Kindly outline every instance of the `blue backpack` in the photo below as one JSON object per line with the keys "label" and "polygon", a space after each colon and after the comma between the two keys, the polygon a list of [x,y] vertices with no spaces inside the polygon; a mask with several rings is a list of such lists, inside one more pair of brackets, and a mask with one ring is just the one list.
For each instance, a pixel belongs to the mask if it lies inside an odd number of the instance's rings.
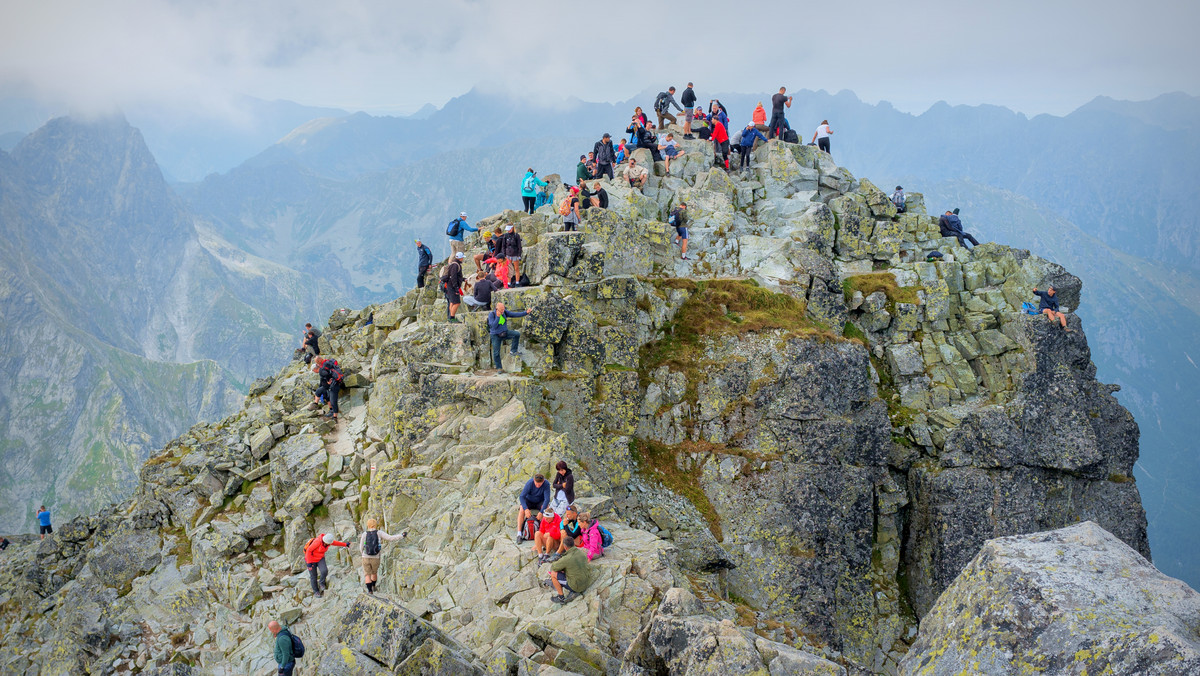
{"label": "blue backpack", "polygon": [[1022,308],[1025,314],[1032,315],[1039,315],[1041,311],[1037,310],[1038,306],[1032,303],[1024,302],[1022,304]]}
{"label": "blue backpack", "polygon": [[614,543],[614,538],[610,531],[602,525],[598,525],[599,530],[601,537],[601,543],[604,548],[610,547]]}
{"label": "blue backpack", "polygon": [[530,174],[526,176],[523,182],[522,187],[523,192],[534,192],[535,188],[535,174]]}
{"label": "blue backpack", "polygon": [[459,235],[461,228],[461,219],[453,219],[449,224],[446,231],[446,234],[451,237],[455,237]]}

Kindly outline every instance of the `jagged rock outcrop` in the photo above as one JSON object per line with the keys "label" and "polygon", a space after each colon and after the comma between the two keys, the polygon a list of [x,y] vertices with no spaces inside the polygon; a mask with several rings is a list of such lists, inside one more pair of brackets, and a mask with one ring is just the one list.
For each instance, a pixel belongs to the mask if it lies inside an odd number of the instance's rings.
{"label": "jagged rock outcrop", "polygon": [[[740,174],[713,168],[710,145],[689,140],[668,174],[661,164],[643,193],[612,182],[609,211],[589,210],[579,232],[561,233],[553,206],[531,215],[508,211],[480,222],[484,230],[513,223],[526,242],[524,266],[535,285],[496,292],[495,299],[533,313],[512,323],[522,332],[522,354],[504,353],[504,373],[492,373],[485,314],[464,312],[450,324],[433,284],[386,304],[334,313],[321,352],[337,356],[348,377],[338,426],[306,409],[316,377],[297,361],[254,388],[237,415],[192,429],[145,465],[132,503],[71,525],[1,573],[6,668],[11,671],[146,670],[171,663],[214,675],[253,673],[271,666],[265,622],[281,617],[306,638],[312,652],[299,673],[407,673],[414,669],[511,674],[896,673],[928,608],[988,539],[1093,520],[1146,555],[1145,517],[1130,472],[1137,453],[1137,424],[1095,378],[1083,332],[1066,333],[1018,310],[1031,287],[1053,281],[1070,307],[1079,304],[1080,282],[1056,265],[996,244],[969,251],[942,237],[915,194],[899,216],[882,193],[810,147],[773,142],[755,150],[755,170]],[[540,584],[547,569],[513,541],[515,497],[526,479],[561,459],[575,468],[577,501],[614,531],[617,543],[592,564],[595,581],[581,598],[560,607]],[[310,596],[300,553],[308,538],[327,532],[356,544],[368,517],[409,537],[384,545],[379,600],[359,595],[357,547],[330,550],[331,587],[322,600]],[[694,261],[678,258],[662,218],[682,200],[689,205]],[[53,643],[28,634],[35,621],[56,631]],[[97,559],[120,549],[119,570]],[[924,262],[933,248],[948,254],[941,263]]]}
{"label": "jagged rock outcrop", "polygon": [[1012,674],[1039,673],[1086,674],[1200,674],[1200,596],[1185,584],[1160,573],[1133,549],[1091,521],[1048,532],[990,540],[942,595],[923,620],[919,636],[901,665],[905,674],[957,674],[961,673]]}

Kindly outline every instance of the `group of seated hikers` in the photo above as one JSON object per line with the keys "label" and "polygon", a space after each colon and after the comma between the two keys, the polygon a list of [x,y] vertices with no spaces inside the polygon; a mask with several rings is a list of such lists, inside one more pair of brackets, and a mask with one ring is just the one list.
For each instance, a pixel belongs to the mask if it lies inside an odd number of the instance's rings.
{"label": "group of seated hikers", "polygon": [[556,465],[553,481],[548,481],[544,475],[538,474],[527,481],[518,498],[517,515],[518,529],[516,539],[518,545],[528,540],[533,543],[531,550],[539,564],[549,564],[546,579],[540,584],[554,590],[551,602],[564,604],[573,600],[586,591],[593,578],[588,562],[604,555],[604,548],[612,545],[613,537],[589,512],[580,512],[575,502],[573,473],[565,461],[560,460]]}

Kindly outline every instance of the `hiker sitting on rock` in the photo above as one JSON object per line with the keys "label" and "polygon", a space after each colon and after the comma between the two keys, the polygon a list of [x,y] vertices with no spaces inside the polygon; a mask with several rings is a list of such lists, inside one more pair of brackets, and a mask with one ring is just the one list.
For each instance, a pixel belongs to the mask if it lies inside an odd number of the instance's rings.
{"label": "hiker sitting on rock", "polygon": [[477,270],[484,271],[488,264],[488,259],[493,258],[498,250],[501,234],[499,230],[494,230],[487,233],[484,240],[486,251],[472,256]]}
{"label": "hiker sitting on rock", "polygon": [[592,581],[592,574],[589,567],[588,558],[584,551],[575,547],[575,543],[572,537],[564,537],[566,552],[562,557],[550,565],[549,580],[557,594],[550,599],[555,603],[564,604],[576,598],[586,590]]}
{"label": "hiker sitting on rock", "polygon": [[390,535],[382,530],[378,530],[378,521],[373,518],[367,520],[366,529],[360,538],[360,545],[361,563],[364,575],[364,583],[368,593],[374,594],[378,578],[378,571],[381,557],[382,541],[394,541],[407,537],[407,531],[403,531],[398,535]]}
{"label": "hiker sitting on rock", "polygon": [[624,162],[628,157],[631,150],[627,147],[627,143],[625,139],[621,139],[616,149],[615,165],[618,165]]}
{"label": "hiker sitting on rock", "polygon": [[638,164],[636,158],[631,158],[628,165],[623,172],[623,176],[628,182],[631,187],[635,187],[642,191],[647,181],[648,173],[646,168]]}
{"label": "hiker sitting on rock", "polygon": [[304,551],[306,564],[310,577],[310,582],[314,593],[318,598],[323,596],[323,592],[327,589],[328,568],[325,559],[325,554],[330,547],[349,547],[348,543],[336,540],[332,534],[322,534],[311,539],[307,544]]}
{"label": "hiker sitting on rock", "polygon": [[1064,330],[1071,333],[1073,329],[1068,328],[1066,316],[1059,308],[1059,302],[1056,295],[1055,287],[1050,285],[1045,292],[1033,288],[1033,294],[1039,297],[1040,301],[1038,310],[1041,314],[1045,315],[1050,322],[1058,321]]}
{"label": "hiker sitting on rock", "polygon": [[898,213],[906,213],[906,196],[902,187],[898,185],[890,198]]}
{"label": "hiker sitting on rock", "polygon": [[592,518],[591,512],[586,512],[578,516],[581,533],[581,539],[576,539],[577,546],[585,550],[589,561],[599,557],[603,556],[603,538],[600,532],[600,525],[598,520]]}
{"label": "hiker sitting on rock", "polygon": [[565,542],[567,538],[573,538],[577,543],[583,533],[581,525],[579,522],[578,510],[574,505],[570,505],[564,512],[560,526],[560,532],[558,538],[559,544],[556,550],[547,560],[549,562],[557,561],[566,551]]}
{"label": "hiker sitting on rock", "polygon": [[524,539],[524,525],[527,520],[548,507],[551,499],[552,489],[550,485],[542,474],[537,474],[526,482],[519,496],[518,503],[518,542]]}
{"label": "hiker sitting on rock", "polygon": [[957,238],[961,246],[968,248],[964,240],[970,241],[972,245],[978,246],[979,242],[969,233],[963,232],[963,227],[956,208],[952,211],[946,211],[944,215],[939,218],[939,228],[941,236],[946,237],[952,236]]}
{"label": "hiker sitting on rock", "polygon": [[679,154],[679,149],[672,133],[667,133],[663,142],[656,146],[665,159],[666,170],[669,174],[671,161]]}
{"label": "hiker sitting on rock", "polygon": [[588,190],[586,183],[581,189],[582,203],[582,207],[588,207],[604,209],[608,209],[608,195],[599,182],[595,182],[592,186],[592,190]]}
{"label": "hiker sitting on rock", "polygon": [[540,525],[536,534],[532,551],[538,558],[538,564],[548,562],[551,555],[559,546],[560,528],[563,517],[548,507],[542,513]]}
{"label": "hiker sitting on rock", "polygon": [[519,345],[520,333],[514,329],[509,328],[509,319],[523,317],[531,313],[531,311],[508,311],[503,303],[496,303],[496,308],[487,316],[487,323],[491,341],[493,363],[494,369],[502,370],[501,353],[501,346],[505,340],[510,340],[510,354],[516,356],[519,351]]}
{"label": "hiker sitting on rock", "polygon": [[654,161],[661,161],[662,157],[657,147],[657,136],[647,128],[635,117],[630,126],[626,131],[634,135],[637,143],[637,147],[647,149],[651,154]]}
{"label": "hiker sitting on rock", "polygon": [[479,309],[486,310],[490,309],[491,295],[494,289],[491,282],[486,278],[484,273],[481,269],[476,275],[476,280],[472,290],[472,294],[463,298],[469,309],[474,310]]}

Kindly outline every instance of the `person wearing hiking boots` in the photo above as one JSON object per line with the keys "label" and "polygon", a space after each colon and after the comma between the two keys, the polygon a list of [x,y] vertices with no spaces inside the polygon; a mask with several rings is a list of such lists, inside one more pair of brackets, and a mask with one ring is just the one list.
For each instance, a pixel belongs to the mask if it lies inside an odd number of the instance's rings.
{"label": "person wearing hiking boots", "polygon": [[830,154],[830,137],[833,133],[827,120],[823,120],[814,133],[811,143],[816,142],[819,149]]}
{"label": "person wearing hiking boots", "polygon": [[687,202],[681,202],[671,213],[668,217],[668,224],[674,226],[677,234],[673,241],[681,245],[681,260],[691,260],[686,256],[688,245],[688,234],[686,214]]}
{"label": "person wearing hiking boots", "polygon": [[489,310],[491,301],[492,292],[495,290],[491,281],[486,278],[484,273],[481,269],[476,275],[476,280],[473,287],[471,295],[464,296],[463,300],[468,306],[469,310]]}
{"label": "person wearing hiking boots", "polygon": [[556,463],[556,471],[552,485],[553,494],[557,495],[560,490],[565,494],[566,501],[570,504],[574,504],[575,500],[574,485],[574,478],[573,473],[565,461],[561,460]]}
{"label": "person wearing hiking boots", "polygon": [[623,176],[628,182],[631,187],[636,187],[641,191],[643,190],[648,178],[648,172],[646,168],[638,164],[636,158],[630,158],[628,165],[623,172]]}
{"label": "person wearing hiking boots", "polygon": [[521,191],[524,213],[533,214],[536,206],[536,196],[538,191],[542,188],[548,186],[548,183],[537,178],[536,172],[532,168],[528,168],[526,173],[523,178],[521,186]]}
{"label": "person wearing hiking boots", "polygon": [[756,128],[755,124],[750,122],[742,132],[739,143],[740,156],[740,168],[745,169],[751,168],[751,159],[755,141],[761,139],[763,143],[767,143],[766,137]]}
{"label": "person wearing hiking boots", "polygon": [[939,230],[942,237],[948,237],[952,236],[958,239],[960,245],[967,249],[966,241],[970,241],[973,246],[978,246],[979,242],[969,233],[964,232],[957,208],[952,211],[946,211],[939,219]]}
{"label": "person wearing hiking boots", "polygon": [[553,603],[564,604],[573,600],[586,591],[592,580],[592,576],[586,552],[576,547],[574,539],[568,536],[563,538],[563,543],[566,551],[558,560],[550,564],[549,581],[557,594],[550,599]]}
{"label": "person wearing hiking boots", "polygon": [[336,540],[332,534],[322,534],[311,539],[307,544],[304,550],[305,559],[310,578],[310,582],[315,596],[322,597],[324,592],[327,588],[328,569],[325,559],[326,552],[331,547],[349,547],[348,543]]}
{"label": "person wearing hiking boots", "polygon": [[452,262],[448,265],[440,280],[448,305],[448,322],[453,323],[459,323],[456,314],[461,302],[463,279],[461,264],[465,254],[459,251],[454,254]]}
{"label": "person wearing hiking boots", "polygon": [[898,213],[906,213],[906,196],[902,187],[898,185],[890,198]]}
{"label": "person wearing hiking boots", "polygon": [[39,529],[40,539],[44,540],[46,534],[53,534],[53,528],[51,524],[51,513],[45,505],[41,505],[36,515],[39,522]]}
{"label": "person wearing hiking boots", "polygon": [[296,661],[292,636],[289,630],[276,621],[270,621],[267,628],[274,638],[274,658],[277,664],[277,676],[292,676]]}
{"label": "person wearing hiking boots", "polygon": [[729,166],[729,160],[728,158],[730,150],[729,135],[723,123],[719,120],[715,118],[711,118],[710,123],[712,127],[712,132],[711,137],[714,147],[715,165],[728,170]]}
{"label": "person wearing hiking boots", "polygon": [[664,126],[664,121],[669,120],[671,124],[675,124],[677,121],[676,117],[669,112],[672,105],[682,113],[683,109],[674,97],[676,88],[672,86],[665,92],[660,92],[656,97],[653,106],[656,113],[658,121],[657,126],[661,130]]}
{"label": "person wearing hiking boots", "polygon": [[503,303],[499,302],[492,312],[488,314],[487,323],[490,336],[493,365],[496,370],[502,370],[501,353],[501,347],[504,341],[510,340],[510,354],[517,355],[519,351],[519,344],[520,332],[510,328],[508,319],[523,317],[531,313],[528,311],[508,311]]}
{"label": "person wearing hiking boots", "polygon": [[548,506],[542,513],[538,531],[535,535],[532,551],[537,557],[539,564],[547,562],[552,554],[559,547],[560,527],[563,517]]}
{"label": "person wearing hiking boots", "polygon": [[1068,328],[1065,314],[1061,312],[1054,285],[1049,285],[1046,291],[1041,291],[1034,287],[1033,294],[1039,297],[1040,301],[1039,305],[1038,312],[1046,316],[1051,323],[1058,321],[1066,332],[1073,332],[1073,329]]}
{"label": "person wearing hiking boots", "polygon": [[504,253],[505,259],[509,261],[511,274],[513,279],[519,280],[521,275],[521,263],[523,252],[523,241],[521,237],[515,230],[514,225],[508,223],[504,229],[504,234],[498,243],[500,252]]}
{"label": "person wearing hiking boots", "polygon": [[672,133],[665,134],[663,142],[656,146],[665,159],[665,170],[669,175],[671,162],[679,153],[679,148]]}
{"label": "person wearing hiking boots", "polygon": [[332,359],[327,359],[319,363],[318,375],[320,384],[316,392],[319,401],[322,396],[330,402],[330,411],[324,417],[331,418],[336,425],[339,411],[338,402],[338,395],[343,386],[344,375],[336,360]]}
{"label": "person wearing hiking boots", "polygon": [[780,87],[779,92],[772,96],[772,112],[770,121],[768,124],[768,138],[775,138],[781,136],[784,130],[785,123],[784,118],[785,115],[784,110],[785,106],[790,109],[794,98],[786,95],[786,87]]}
{"label": "person wearing hiking boots", "polygon": [[416,288],[420,289],[424,287],[426,275],[432,263],[432,253],[428,246],[424,245],[420,239],[416,239],[415,243],[418,255],[418,264]]}
{"label": "person wearing hiking boots", "polygon": [[693,110],[695,106],[697,98],[693,89],[693,83],[689,82],[687,86],[680,96],[680,102],[684,110],[684,134],[683,138],[690,140],[695,138],[692,132]]}
{"label": "person wearing hiking boots", "polygon": [[524,538],[523,527],[527,519],[547,508],[551,500],[551,486],[542,474],[537,474],[527,481],[519,495],[518,502],[518,543]]}
{"label": "person wearing hiking boots", "polygon": [[378,571],[381,557],[382,541],[395,541],[407,537],[407,531],[403,531],[398,535],[390,535],[378,529],[378,521],[372,518],[367,520],[366,529],[360,538],[360,545],[361,563],[364,575],[364,584],[369,594],[374,594],[378,578]]}
{"label": "person wearing hiking boots", "polygon": [[595,144],[593,153],[596,165],[595,179],[605,175],[611,180],[614,178],[613,168],[616,163],[616,153],[609,133],[604,133],[602,139]]}
{"label": "person wearing hiking boots", "polygon": [[464,238],[465,232],[478,232],[477,228],[471,227],[467,222],[467,212],[460,212],[459,217],[451,221],[447,228],[447,235],[451,250],[450,258],[448,260],[452,262],[455,254],[465,252]]}
{"label": "person wearing hiking boots", "polygon": [[586,551],[588,560],[603,556],[603,538],[600,532],[600,525],[598,519],[593,519],[590,512],[586,512],[577,516],[582,534],[580,538],[575,538],[576,546]]}

